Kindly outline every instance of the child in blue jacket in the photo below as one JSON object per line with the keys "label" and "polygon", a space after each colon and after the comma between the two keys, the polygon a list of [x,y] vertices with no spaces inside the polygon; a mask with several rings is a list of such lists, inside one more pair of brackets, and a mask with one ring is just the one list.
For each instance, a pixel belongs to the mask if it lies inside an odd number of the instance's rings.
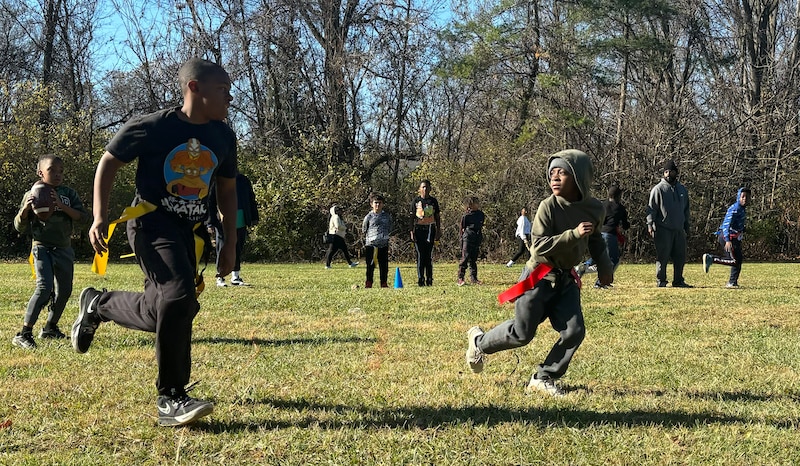
{"label": "child in blue jacket", "polygon": [[726,288],[737,288],[743,259],[742,248],[742,240],[745,229],[746,215],[746,206],[749,201],[751,192],[749,188],[743,187],[737,191],[736,202],[728,208],[723,221],[717,232],[718,241],[725,253],[725,257],[708,254],[703,254],[703,264],[704,270],[707,274],[711,265],[716,264],[725,265],[731,267],[730,276]]}

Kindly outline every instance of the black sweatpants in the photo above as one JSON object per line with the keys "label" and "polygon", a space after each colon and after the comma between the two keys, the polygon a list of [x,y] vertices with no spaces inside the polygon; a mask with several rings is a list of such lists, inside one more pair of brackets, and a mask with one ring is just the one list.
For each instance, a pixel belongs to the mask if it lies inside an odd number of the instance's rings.
{"label": "black sweatpants", "polygon": [[180,393],[189,382],[191,370],[191,349],[192,323],[199,310],[195,287],[195,248],[193,232],[193,224],[179,220],[170,214],[155,211],[127,222],[128,238],[144,276],[144,292],[111,291],[104,293],[98,301],[98,313],[104,321],[112,321],[126,328],[155,333],[155,350],[158,367],[157,389],[159,394],[168,394],[172,388]]}
{"label": "black sweatpants", "polygon": [[371,246],[365,246],[364,253],[366,264],[366,282],[372,283],[374,278],[374,272],[376,265],[376,259],[379,269],[379,276],[381,285],[388,284],[388,246],[381,247]]}

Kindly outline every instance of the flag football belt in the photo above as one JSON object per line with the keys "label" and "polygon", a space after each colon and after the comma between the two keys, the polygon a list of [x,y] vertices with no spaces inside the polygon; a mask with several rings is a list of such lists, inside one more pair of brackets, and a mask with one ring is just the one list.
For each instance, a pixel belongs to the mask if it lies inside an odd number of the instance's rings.
{"label": "flag football belt", "polygon": [[[200,262],[205,256],[205,247],[208,242],[207,235],[202,223],[198,223],[193,226],[193,232],[195,247],[195,283],[196,297],[201,294],[205,286],[203,278],[203,274],[205,266],[200,271]],[[106,241],[108,245],[117,224],[138,218],[156,210],[157,206],[147,201],[143,201],[133,206],[129,206],[124,209],[120,217],[109,224]],[[92,272],[102,276],[106,274],[109,252],[103,255],[95,253],[91,268]],[[120,256],[122,258],[126,258],[135,255],[133,253]]]}
{"label": "flag football belt", "polygon": [[[542,263],[537,265],[529,275],[521,281],[498,295],[499,304],[503,304],[507,302],[513,302],[526,292],[532,289],[549,273],[554,270],[552,266]],[[569,273],[579,288],[582,286],[580,277],[574,269],[570,269]]]}

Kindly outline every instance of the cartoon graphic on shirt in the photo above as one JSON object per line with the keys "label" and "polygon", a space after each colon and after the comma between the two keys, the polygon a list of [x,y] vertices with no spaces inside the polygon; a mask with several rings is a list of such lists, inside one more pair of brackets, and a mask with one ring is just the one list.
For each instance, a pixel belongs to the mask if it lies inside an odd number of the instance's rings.
{"label": "cartoon graphic on shirt", "polygon": [[431,224],[435,222],[434,215],[435,210],[432,204],[423,205],[423,201],[418,201],[416,204],[416,209],[417,225],[424,225]]}
{"label": "cartoon graphic on shirt", "polygon": [[196,138],[190,138],[186,143],[175,147],[165,159],[164,168],[164,177],[166,184],[166,189],[170,196],[161,199],[161,205],[166,211],[174,213],[187,220],[198,221],[204,219],[207,213],[207,207],[204,199],[208,196],[213,172],[219,162],[217,157],[211,150],[204,146]]}
{"label": "cartoon graphic on shirt", "polygon": [[204,199],[208,194],[211,173],[217,162],[216,158],[211,151],[203,147],[197,139],[191,137],[185,145],[179,146],[168,155],[164,168],[165,179],[167,183],[167,191],[173,195],[187,200]]}

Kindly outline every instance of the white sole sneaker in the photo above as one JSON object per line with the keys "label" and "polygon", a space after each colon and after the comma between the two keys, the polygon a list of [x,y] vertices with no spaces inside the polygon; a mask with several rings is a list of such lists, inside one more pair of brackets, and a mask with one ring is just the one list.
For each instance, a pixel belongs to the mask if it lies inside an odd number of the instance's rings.
{"label": "white sole sneaker", "polygon": [[474,326],[468,330],[467,334],[468,342],[468,347],[465,355],[466,361],[473,373],[480,373],[483,369],[484,364],[486,357],[485,353],[478,348],[475,339],[480,335],[484,334],[483,330],[478,326]]}
{"label": "white sole sneaker", "polygon": [[565,391],[557,385],[556,381],[551,379],[537,379],[534,374],[526,388],[526,392],[530,393],[538,391],[554,397],[562,397],[566,395]]}

